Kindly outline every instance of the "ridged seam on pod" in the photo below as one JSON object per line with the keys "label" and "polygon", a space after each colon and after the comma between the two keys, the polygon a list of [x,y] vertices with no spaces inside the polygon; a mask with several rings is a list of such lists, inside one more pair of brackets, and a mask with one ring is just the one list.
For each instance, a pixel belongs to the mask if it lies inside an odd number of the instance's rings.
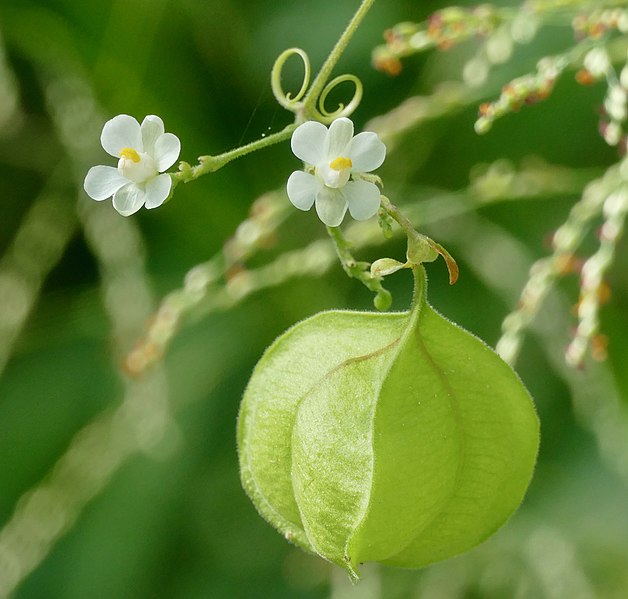
{"label": "ridged seam on pod", "polygon": [[538,449],[538,420],[530,396],[514,371],[480,340],[438,314],[426,302],[424,269],[419,266],[415,273],[417,283],[413,307],[409,313],[397,314],[326,312],[298,324],[276,340],[258,363],[245,393],[240,412],[238,436],[242,483],[261,514],[293,542],[345,568],[356,577],[358,563],[373,561],[405,567],[420,567],[470,549],[493,533],[518,507],[530,481]]}

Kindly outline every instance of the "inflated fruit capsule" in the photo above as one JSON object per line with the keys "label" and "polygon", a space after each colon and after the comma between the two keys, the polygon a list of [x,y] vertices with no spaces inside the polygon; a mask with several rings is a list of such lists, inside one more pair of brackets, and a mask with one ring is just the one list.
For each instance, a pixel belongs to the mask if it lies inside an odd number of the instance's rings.
{"label": "inflated fruit capsule", "polygon": [[539,426],[532,399],[514,371],[489,346],[437,313],[426,301],[424,268],[417,267],[414,305],[408,313],[385,314],[337,311],[321,313],[298,324],[277,339],[260,360],[247,387],[240,410],[238,436],[242,484],[262,516],[295,544],[347,569],[355,577],[359,563],[373,561],[395,566],[416,568],[459,554],[477,545],[499,528],[520,505],[532,475],[538,450]]}

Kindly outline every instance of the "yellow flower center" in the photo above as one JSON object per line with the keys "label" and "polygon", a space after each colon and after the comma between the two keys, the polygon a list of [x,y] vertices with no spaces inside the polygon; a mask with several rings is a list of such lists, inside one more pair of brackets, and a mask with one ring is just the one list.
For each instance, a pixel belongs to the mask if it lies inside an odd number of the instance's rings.
{"label": "yellow flower center", "polygon": [[154,158],[146,153],[140,152],[132,148],[122,148],[119,154],[118,170],[121,175],[133,182],[141,184],[146,182],[158,174],[158,170]]}
{"label": "yellow flower center", "polygon": [[340,156],[334,159],[329,165],[330,168],[337,171],[341,171],[348,168],[352,168],[352,162],[350,158]]}
{"label": "yellow flower center", "polygon": [[141,159],[140,156],[136,150],[132,148],[123,148],[120,152],[119,156],[122,158],[123,157],[131,160],[135,163],[139,163]]}

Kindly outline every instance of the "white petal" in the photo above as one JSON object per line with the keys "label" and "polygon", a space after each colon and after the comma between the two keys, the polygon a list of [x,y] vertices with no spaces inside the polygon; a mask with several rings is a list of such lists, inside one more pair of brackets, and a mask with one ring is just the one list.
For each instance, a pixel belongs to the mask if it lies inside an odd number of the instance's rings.
{"label": "white petal", "polygon": [[342,192],[348,204],[350,213],[353,218],[357,220],[366,220],[376,214],[380,205],[380,190],[375,184],[365,181],[351,181],[343,188]]}
{"label": "white petal", "polygon": [[352,170],[356,172],[369,172],[379,167],[384,161],[386,154],[386,146],[374,132],[362,132],[353,138],[349,152],[349,157],[352,162]]}
{"label": "white petal", "polygon": [[114,194],[113,201],[114,208],[123,216],[128,216],[136,212],[144,205],[146,198],[146,193],[143,185],[138,185],[134,183],[129,183],[129,184],[121,188]]}
{"label": "white petal", "polygon": [[290,176],[287,183],[287,194],[292,204],[299,209],[306,211],[310,209],[314,203],[317,192],[321,189],[322,184],[318,178],[311,174],[300,171],[295,171]]}
{"label": "white petal", "polygon": [[352,121],[345,117],[341,117],[332,122],[329,128],[328,145],[326,155],[331,160],[341,156],[347,157],[348,147],[353,136],[354,128]]}
{"label": "white petal", "polygon": [[141,126],[141,133],[143,144],[143,152],[153,155],[154,148],[157,138],[165,132],[164,124],[161,118],[155,115],[148,115],[143,119]]}
{"label": "white petal", "polygon": [[315,205],[316,211],[322,222],[328,226],[333,227],[339,226],[343,219],[347,209],[347,202],[340,190],[326,187],[323,187],[317,195]]}
{"label": "white petal", "polygon": [[325,161],[327,157],[325,151],[328,132],[327,128],[321,123],[314,121],[308,121],[299,126],[293,133],[291,141],[291,147],[294,154],[305,163],[316,166]]}
{"label": "white petal", "polygon": [[153,158],[155,159],[157,166],[159,172],[163,172],[172,166],[178,158],[180,153],[181,145],[179,138],[175,135],[171,133],[164,133],[157,138],[154,149]]}
{"label": "white petal", "polygon": [[162,174],[148,181],[145,185],[146,200],[145,203],[146,208],[150,209],[158,207],[163,204],[163,203],[169,194],[172,186],[172,180],[169,174]]}
{"label": "white petal", "polygon": [[108,166],[99,165],[91,168],[88,172],[84,181],[84,189],[89,196],[94,200],[101,201],[111,197],[116,191],[130,182],[120,174],[117,168]]}
{"label": "white petal", "polygon": [[120,156],[120,151],[124,148],[132,148],[139,152],[143,151],[142,137],[139,123],[136,119],[128,115],[123,114],[115,117],[105,123],[101,136],[101,143],[106,152],[117,158]]}

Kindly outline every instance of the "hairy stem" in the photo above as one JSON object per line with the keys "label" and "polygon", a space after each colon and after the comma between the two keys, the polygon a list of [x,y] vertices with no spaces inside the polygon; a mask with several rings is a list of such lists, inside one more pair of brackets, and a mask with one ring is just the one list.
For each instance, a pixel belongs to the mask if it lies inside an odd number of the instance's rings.
{"label": "hairy stem", "polygon": [[329,235],[333,242],[338,257],[344,270],[349,277],[357,279],[361,282],[370,290],[376,294],[374,301],[375,307],[379,310],[385,310],[389,308],[392,300],[389,292],[383,288],[381,277],[374,277],[369,270],[370,263],[356,261],[351,252],[350,245],[339,227],[326,227]]}
{"label": "hairy stem", "polygon": [[407,256],[409,261],[414,264],[420,264],[424,262],[430,262],[436,259],[438,255],[441,255],[445,261],[449,272],[449,281],[451,285],[457,281],[459,274],[457,263],[451,255],[445,248],[428,237],[416,231],[412,223],[387,197],[382,195],[380,198],[381,204],[385,210],[400,226],[408,238],[408,249]]}
{"label": "hairy stem", "polygon": [[393,204],[387,197],[382,195],[380,198],[381,204],[389,215],[397,222],[408,237],[413,239],[420,235],[415,229],[413,225],[409,219],[400,211],[398,207]]}
{"label": "hairy stem", "polygon": [[201,176],[218,170],[230,162],[236,159],[256,151],[289,139],[296,128],[296,124],[290,124],[280,131],[254,141],[245,145],[215,156],[208,155],[199,157],[199,165],[192,166],[185,162],[181,162],[179,168],[179,172],[173,175],[174,182],[188,182],[196,179]]}

